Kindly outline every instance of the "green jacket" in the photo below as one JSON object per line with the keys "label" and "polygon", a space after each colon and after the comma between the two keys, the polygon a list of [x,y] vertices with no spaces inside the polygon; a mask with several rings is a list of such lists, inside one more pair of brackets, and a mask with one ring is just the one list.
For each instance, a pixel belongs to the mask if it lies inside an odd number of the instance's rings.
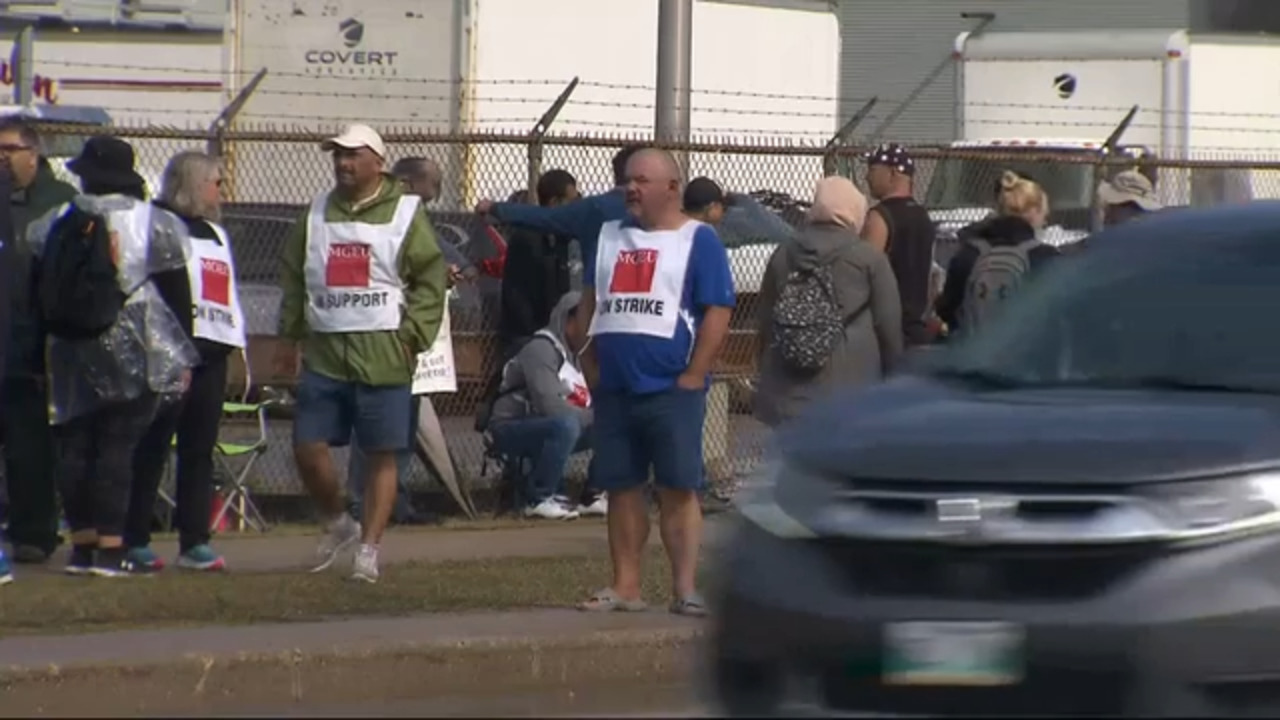
{"label": "green jacket", "polygon": [[[279,336],[302,342],[303,365],[311,371],[334,379],[378,386],[410,384],[416,367],[416,355],[428,349],[438,333],[446,306],[446,266],[434,231],[424,212],[416,213],[397,259],[400,276],[405,282],[405,305],[399,331],[355,333],[319,333],[310,331],[305,315],[307,299],[304,270],[308,224],[306,214],[296,222],[284,247],[281,267],[282,297]],[[390,223],[403,192],[399,183],[387,176],[374,200],[357,210],[335,193],[330,194],[325,211],[326,222]]]}
{"label": "green jacket", "polygon": [[31,280],[31,259],[29,244],[25,242],[26,231],[31,222],[75,197],[78,191],[72,186],[58,179],[46,161],[42,158],[34,180],[28,187],[17,190],[10,196],[16,241],[12,255],[12,278],[10,299],[12,311],[11,333],[4,373],[11,377],[43,377],[43,345],[40,330],[30,306]]}

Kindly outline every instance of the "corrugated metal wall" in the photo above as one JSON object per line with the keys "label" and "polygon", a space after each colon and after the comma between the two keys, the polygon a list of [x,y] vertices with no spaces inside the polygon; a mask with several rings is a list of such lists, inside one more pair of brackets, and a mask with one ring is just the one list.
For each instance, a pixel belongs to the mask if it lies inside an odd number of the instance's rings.
{"label": "corrugated metal wall", "polygon": [[[989,31],[1061,30],[1096,28],[1131,29],[1180,28],[1189,26],[1189,0],[951,0],[839,0],[842,48],[841,75],[841,117],[848,117],[871,95],[881,98],[874,115],[861,125],[857,136],[864,137],[912,93],[939,64],[949,57],[956,34],[973,28],[975,22],[960,18],[962,12],[995,12],[996,20],[987,27]],[[914,142],[932,142],[953,140],[955,102],[954,73],[950,65],[932,82],[889,128],[884,139]]]}

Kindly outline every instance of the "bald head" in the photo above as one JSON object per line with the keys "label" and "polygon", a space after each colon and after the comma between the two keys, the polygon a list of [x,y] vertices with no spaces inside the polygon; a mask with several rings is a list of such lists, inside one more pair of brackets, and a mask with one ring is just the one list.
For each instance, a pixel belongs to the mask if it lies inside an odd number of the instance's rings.
{"label": "bald head", "polygon": [[397,161],[392,169],[392,174],[404,184],[407,193],[420,196],[425,203],[437,199],[441,191],[443,176],[440,166],[432,159],[421,157],[409,157]]}
{"label": "bald head", "polygon": [[628,177],[632,168],[643,168],[649,178],[680,181],[682,175],[679,165],[672,154],[666,150],[658,148],[646,148],[637,151],[628,162]]}
{"label": "bald head", "polygon": [[647,148],[638,151],[628,160],[626,176],[626,194],[628,210],[644,227],[652,229],[657,228],[678,227],[683,223],[681,189],[681,171],[679,165],[669,151],[653,148]]}

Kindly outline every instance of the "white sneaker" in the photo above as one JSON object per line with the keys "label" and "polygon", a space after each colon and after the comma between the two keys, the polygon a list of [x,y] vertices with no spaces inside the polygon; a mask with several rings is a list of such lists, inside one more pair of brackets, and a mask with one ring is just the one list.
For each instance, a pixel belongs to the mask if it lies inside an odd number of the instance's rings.
{"label": "white sneaker", "polygon": [[343,551],[347,550],[359,540],[362,531],[361,524],[345,514],[328,526],[326,534],[321,540],[316,551],[315,563],[310,572],[315,573],[321,572],[331,567]]}
{"label": "white sneaker", "polygon": [[378,548],[368,545],[361,545],[354,558],[351,579],[372,584],[377,582],[379,578],[378,559]]}
{"label": "white sneaker", "polygon": [[523,513],[525,517],[561,520],[569,520],[579,518],[579,512],[570,509],[554,498],[549,498],[536,505],[526,507]]}
{"label": "white sneaker", "polygon": [[602,493],[596,497],[594,501],[588,505],[578,505],[577,512],[582,516],[603,516],[607,515],[608,504],[607,495]]}

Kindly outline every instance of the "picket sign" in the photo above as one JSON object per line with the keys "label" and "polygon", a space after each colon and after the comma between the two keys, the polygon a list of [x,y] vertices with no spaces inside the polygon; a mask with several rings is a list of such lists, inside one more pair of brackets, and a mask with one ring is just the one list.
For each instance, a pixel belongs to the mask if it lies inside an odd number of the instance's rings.
{"label": "picket sign", "polygon": [[412,385],[412,393],[416,395],[438,393],[453,393],[457,391],[456,372],[450,326],[450,314],[446,306],[438,334],[430,349],[417,356],[417,365]]}

